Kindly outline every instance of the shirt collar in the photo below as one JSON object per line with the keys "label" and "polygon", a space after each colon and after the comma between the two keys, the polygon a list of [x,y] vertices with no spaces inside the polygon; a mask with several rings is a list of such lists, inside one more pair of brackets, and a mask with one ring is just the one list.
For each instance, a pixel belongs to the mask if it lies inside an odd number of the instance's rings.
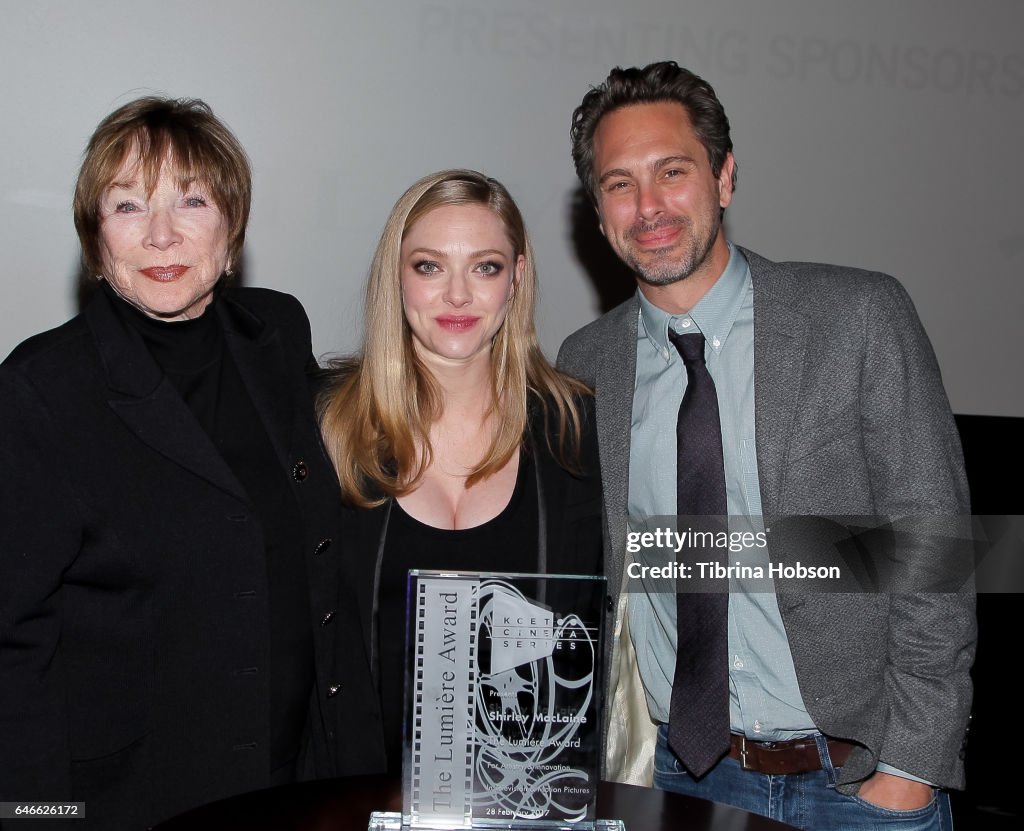
{"label": "shirt collar", "polygon": [[751,290],[751,277],[746,259],[738,249],[728,242],[730,256],[725,269],[713,286],[688,313],[674,315],[656,306],[638,289],[637,294],[640,307],[640,323],[638,330],[641,337],[646,337],[666,362],[676,359],[678,354],[667,338],[669,329],[683,334],[698,331],[705,335],[707,347],[718,354],[725,344],[746,294]]}

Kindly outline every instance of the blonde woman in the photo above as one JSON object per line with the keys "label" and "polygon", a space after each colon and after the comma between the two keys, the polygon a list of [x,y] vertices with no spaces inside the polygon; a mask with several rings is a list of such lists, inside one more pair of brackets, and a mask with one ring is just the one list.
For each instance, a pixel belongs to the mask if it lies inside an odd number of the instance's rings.
{"label": "blonde woman", "polygon": [[367,285],[364,344],[359,357],[336,363],[320,405],[323,439],[338,472],[346,511],[348,556],[363,605],[364,628],[382,704],[389,769],[400,770],[406,575],[409,568],[432,568],[594,574],[601,569],[601,499],[592,400],[585,386],[551,367],[537,344],[533,317],[537,283],[531,247],[520,212],[502,184],[471,170],[449,170],[427,176],[408,189],[392,210],[376,250]]}

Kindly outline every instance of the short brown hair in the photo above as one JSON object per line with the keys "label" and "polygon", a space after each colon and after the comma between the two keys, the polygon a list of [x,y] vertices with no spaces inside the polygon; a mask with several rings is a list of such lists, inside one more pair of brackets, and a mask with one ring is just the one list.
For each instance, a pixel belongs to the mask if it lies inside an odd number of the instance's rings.
{"label": "short brown hair", "polygon": [[[676,102],[686,110],[695,133],[708,155],[712,173],[717,178],[729,154],[733,149],[728,118],[713,88],[704,80],[689,70],[678,66],[673,60],[649,64],[642,68],[614,68],[602,84],[589,90],[572,116],[570,133],[573,159],[578,177],[593,202],[597,203],[597,185],[594,175],[594,135],[600,121],[606,114],[624,107],[645,103]],[[736,169],[734,165],[732,180],[733,189],[736,184]]]}
{"label": "short brown hair", "polygon": [[79,236],[84,264],[91,274],[101,274],[102,268],[99,234],[101,224],[100,201],[128,157],[136,154],[147,192],[153,193],[164,164],[169,162],[183,187],[189,182],[198,181],[210,189],[210,195],[228,225],[228,262],[237,264],[243,246],[251,199],[251,172],[247,155],[230,129],[216,117],[206,103],[197,99],[176,99],[148,96],[133,101],[119,108],[104,119],[90,138],[77,181],[73,206],[75,226]]}

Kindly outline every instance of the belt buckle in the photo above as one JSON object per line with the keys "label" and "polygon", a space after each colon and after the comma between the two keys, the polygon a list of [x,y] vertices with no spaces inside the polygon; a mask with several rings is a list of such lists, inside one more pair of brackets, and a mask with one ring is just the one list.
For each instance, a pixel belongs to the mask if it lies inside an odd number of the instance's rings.
{"label": "belt buckle", "polygon": [[740,739],[740,760],[742,769],[750,771],[756,769],[753,765],[748,763],[748,758],[747,739],[745,735],[741,734]]}

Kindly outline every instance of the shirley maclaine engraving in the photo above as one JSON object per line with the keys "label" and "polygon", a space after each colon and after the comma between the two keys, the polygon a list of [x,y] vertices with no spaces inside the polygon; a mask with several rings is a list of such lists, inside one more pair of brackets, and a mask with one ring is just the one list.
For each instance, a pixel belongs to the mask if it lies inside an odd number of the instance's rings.
{"label": "shirley maclaine engraving", "polygon": [[599,777],[602,656],[600,639],[606,590],[604,578],[547,575],[445,574],[433,572],[410,572],[406,737],[403,798],[404,823],[414,828],[445,828],[529,826],[588,827],[594,823],[596,788]]}

